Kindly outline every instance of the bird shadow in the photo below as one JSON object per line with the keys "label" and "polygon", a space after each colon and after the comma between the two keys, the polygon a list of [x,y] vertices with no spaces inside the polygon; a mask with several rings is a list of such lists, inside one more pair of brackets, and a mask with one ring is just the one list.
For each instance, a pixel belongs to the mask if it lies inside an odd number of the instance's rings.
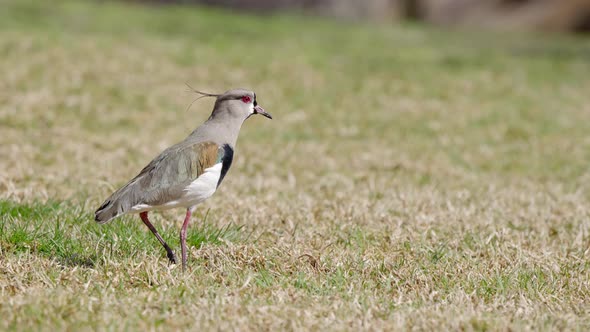
{"label": "bird shadow", "polygon": [[66,267],[73,267],[94,268],[96,265],[97,259],[96,255],[83,255],[76,253],[65,253],[63,254],[59,254],[54,256],[53,258],[62,265]]}

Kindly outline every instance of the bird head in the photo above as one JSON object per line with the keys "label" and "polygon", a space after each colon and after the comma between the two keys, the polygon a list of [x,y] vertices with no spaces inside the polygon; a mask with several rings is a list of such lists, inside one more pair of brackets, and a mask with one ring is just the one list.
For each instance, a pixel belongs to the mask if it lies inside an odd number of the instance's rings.
{"label": "bird head", "polygon": [[222,94],[211,94],[198,91],[191,88],[194,92],[201,94],[204,97],[216,97],[215,105],[210,118],[221,117],[227,117],[238,118],[244,120],[255,114],[259,114],[272,120],[272,116],[259,105],[256,98],[256,94],[252,91],[244,89],[235,89],[229,90]]}

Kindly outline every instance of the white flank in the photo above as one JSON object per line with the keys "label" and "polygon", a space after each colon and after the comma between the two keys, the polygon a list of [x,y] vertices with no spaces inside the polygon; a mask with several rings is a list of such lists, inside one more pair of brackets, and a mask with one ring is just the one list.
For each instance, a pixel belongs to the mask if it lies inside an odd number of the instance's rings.
{"label": "white flank", "polygon": [[184,194],[180,198],[158,206],[153,206],[145,204],[139,204],[132,207],[130,212],[140,212],[152,210],[161,210],[182,207],[186,208],[194,206],[202,202],[213,195],[216,191],[218,182],[221,174],[222,163],[218,163],[204,170],[206,171],[187,186],[184,190]]}
{"label": "white flank", "polygon": [[182,199],[188,203],[187,207],[190,206],[195,205],[205,200],[210,197],[215,193],[221,173],[222,163],[218,163],[206,169],[204,173],[192,182],[185,190],[185,194]]}

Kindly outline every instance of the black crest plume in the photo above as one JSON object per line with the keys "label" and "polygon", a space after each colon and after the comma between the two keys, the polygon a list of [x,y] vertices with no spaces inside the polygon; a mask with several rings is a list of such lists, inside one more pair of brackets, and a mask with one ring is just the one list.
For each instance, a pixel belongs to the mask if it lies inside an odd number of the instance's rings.
{"label": "black crest plume", "polygon": [[196,90],[192,86],[187,83],[185,83],[188,88],[189,93],[190,92],[193,92],[201,95],[192,101],[187,108],[187,110],[198,100],[205,97],[214,97],[216,98],[220,96],[220,94],[216,94],[208,93]]}

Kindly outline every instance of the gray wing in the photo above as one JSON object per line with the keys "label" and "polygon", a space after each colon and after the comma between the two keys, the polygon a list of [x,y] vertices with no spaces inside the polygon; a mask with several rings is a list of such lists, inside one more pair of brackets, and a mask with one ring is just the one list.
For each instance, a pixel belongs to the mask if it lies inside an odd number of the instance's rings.
{"label": "gray wing", "polygon": [[138,204],[145,204],[154,206],[161,205],[181,197],[185,188],[208,168],[221,161],[224,150],[213,142],[202,142],[191,144],[182,142],[165,150],[153,160],[134,178],[124,186],[112,194],[98,209],[95,213],[95,220],[100,223],[104,223],[117,216],[129,211],[134,206]]}

